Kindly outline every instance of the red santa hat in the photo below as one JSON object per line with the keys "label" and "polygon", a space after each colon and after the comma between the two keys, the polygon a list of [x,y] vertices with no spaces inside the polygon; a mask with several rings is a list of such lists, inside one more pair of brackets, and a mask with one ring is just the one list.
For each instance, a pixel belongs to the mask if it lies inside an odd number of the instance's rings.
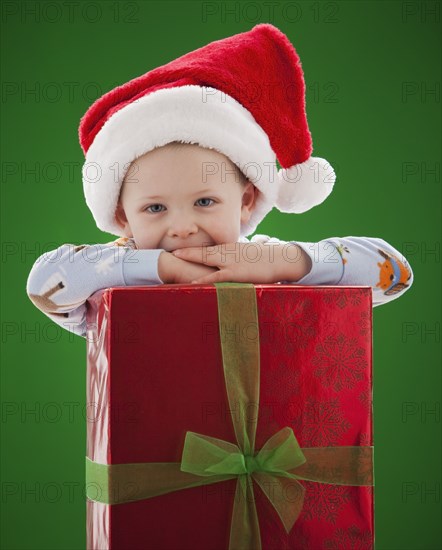
{"label": "red santa hat", "polygon": [[[150,151],[173,141],[192,143],[218,151],[228,157],[259,190],[255,208],[248,223],[241,227],[241,236],[251,235],[265,216],[275,207],[285,213],[302,213],[323,202],[331,192],[335,181],[334,171],[325,159],[311,156],[312,142],[305,111],[305,84],[300,59],[286,35],[272,24],[257,24],[249,31],[212,42],[111,90],[94,102],[82,118],[79,127],[79,139],[84,152],[83,181],[85,198],[99,229],[122,237],[122,231],[114,216],[122,182],[132,161]],[[277,171],[276,158],[282,168]]]}

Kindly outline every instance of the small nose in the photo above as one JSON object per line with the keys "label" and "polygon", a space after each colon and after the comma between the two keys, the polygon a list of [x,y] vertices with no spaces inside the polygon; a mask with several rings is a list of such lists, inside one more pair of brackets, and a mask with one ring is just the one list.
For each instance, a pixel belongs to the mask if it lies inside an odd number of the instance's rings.
{"label": "small nose", "polygon": [[183,214],[181,215],[175,216],[171,223],[167,234],[171,237],[177,237],[182,239],[186,238],[190,235],[197,233],[198,229],[195,223],[188,215]]}

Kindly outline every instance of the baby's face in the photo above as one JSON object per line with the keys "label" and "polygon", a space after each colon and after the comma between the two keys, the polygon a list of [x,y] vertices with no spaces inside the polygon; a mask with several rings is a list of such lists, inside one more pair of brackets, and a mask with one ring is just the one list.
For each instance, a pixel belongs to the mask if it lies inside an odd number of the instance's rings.
{"label": "baby's face", "polygon": [[169,145],[151,151],[135,160],[131,165],[124,180],[116,213],[116,220],[123,229],[126,237],[133,237],[138,249],[163,249],[170,252],[178,248],[198,246],[206,246],[237,242],[240,237],[240,224],[248,221],[255,205],[258,189],[250,182],[243,186],[232,162],[220,153],[191,144],[186,144],[179,148]]}

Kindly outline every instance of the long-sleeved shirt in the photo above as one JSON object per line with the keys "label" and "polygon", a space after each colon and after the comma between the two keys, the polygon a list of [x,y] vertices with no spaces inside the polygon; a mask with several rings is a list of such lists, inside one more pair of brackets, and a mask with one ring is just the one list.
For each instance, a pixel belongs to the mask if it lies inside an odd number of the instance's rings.
{"label": "long-sleeved shirt", "polygon": [[[86,338],[86,300],[99,289],[110,287],[156,285],[164,284],[158,273],[158,260],[163,249],[138,249],[133,239],[122,237],[106,244],[84,245],[65,244],[53,251],[44,253],[35,262],[28,277],[26,290],[31,302],[48,317],[63,328]],[[311,285],[372,286],[372,307],[384,304],[401,296],[413,283],[413,272],[405,257],[384,240],[377,238],[360,237],[328,238],[316,243],[292,241],[284,241],[264,235],[255,235],[250,240],[242,236],[238,242],[295,244],[302,248],[311,259],[311,271],[297,281],[278,281],[285,284]],[[288,259],[294,254],[287,249]]]}

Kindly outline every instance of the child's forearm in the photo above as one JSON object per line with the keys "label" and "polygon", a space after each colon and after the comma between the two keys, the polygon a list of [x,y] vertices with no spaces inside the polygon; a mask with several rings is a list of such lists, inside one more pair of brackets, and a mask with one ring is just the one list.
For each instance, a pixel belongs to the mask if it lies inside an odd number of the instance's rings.
{"label": "child's forearm", "polygon": [[173,275],[173,265],[176,260],[175,256],[169,252],[163,250],[158,258],[158,275],[162,281],[166,284],[173,284],[174,280]]}
{"label": "child's forearm", "polygon": [[292,243],[286,243],[285,245],[277,245],[279,250],[277,263],[277,268],[276,279],[279,281],[290,281],[295,282],[301,279],[311,271],[312,267],[312,261],[308,254],[300,247]]}
{"label": "child's forearm", "polygon": [[[302,278],[297,278],[297,264],[303,265],[302,260],[293,265],[294,271],[286,281],[304,285],[361,286],[371,286],[373,307],[392,301],[402,295],[412,286],[414,278],[412,269],[407,259],[396,249],[392,245],[380,238],[348,236],[350,237],[331,237],[318,242],[291,242],[286,244],[298,246],[303,249],[305,254],[310,256],[312,264],[311,269]],[[290,266],[285,266],[285,274]],[[290,247],[287,252],[292,252]]]}
{"label": "child's forearm", "polygon": [[52,320],[64,328],[85,336],[86,301],[94,293],[101,288],[124,286],[132,286],[162,283],[157,274],[158,255],[162,254],[160,250],[133,250],[111,244],[81,245],[65,244],[54,250],[43,254],[35,262],[28,276],[26,291],[33,304]]}

